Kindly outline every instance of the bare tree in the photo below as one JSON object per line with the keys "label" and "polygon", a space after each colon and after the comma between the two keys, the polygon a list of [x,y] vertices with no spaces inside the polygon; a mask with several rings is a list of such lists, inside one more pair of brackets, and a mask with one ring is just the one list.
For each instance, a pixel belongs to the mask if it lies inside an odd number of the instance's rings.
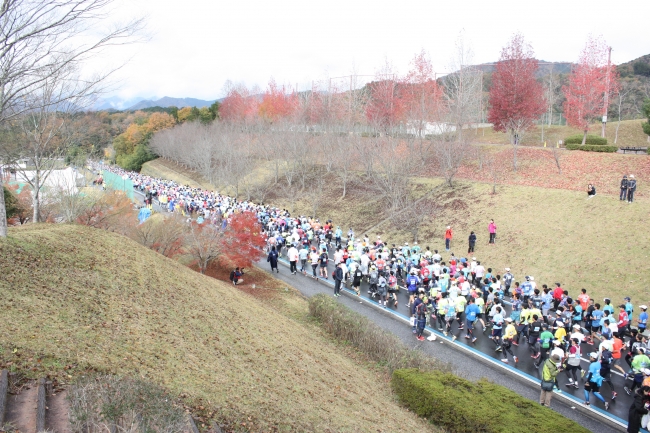
{"label": "bare tree", "polygon": [[497,158],[493,155],[485,155],[485,165],[492,181],[492,195],[496,194],[496,188],[500,175],[498,168],[498,162]]}
{"label": "bare tree", "polygon": [[558,174],[562,174],[561,165],[561,158],[563,155],[563,151],[557,146],[553,146],[552,149],[552,154],[558,170]]}
{"label": "bare tree", "polygon": [[470,149],[467,138],[457,139],[452,132],[437,135],[434,139],[433,153],[440,173],[444,178],[449,187],[453,187],[453,178],[457,173],[466,157]]}
{"label": "bare tree", "polygon": [[470,64],[473,60],[473,54],[471,49],[466,43],[461,35],[456,42],[456,51],[454,56],[451,60],[449,67],[454,72],[444,77],[443,82],[450,118],[450,122],[454,124],[456,129],[456,134],[458,142],[462,141],[463,129],[471,123],[479,120],[481,115],[482,87],[482,72]]}
{"label": "bare tree", "polygon": [[437,214],[438,209],[434,202],[424,197],[419,199],[414,197],[411,191],[413,185],[409,185],[408,190],[403,193],[399,198],[398,202],[395,204],[396,208],[392,210],[390,219],[395,226],[407,230],[411,233],[413,242],[417,242],[420,228],[422,224],[425,220],[433,218]]}
{"label": "bare tree", "polygon": [[356,150],[360,147],[357,145],[353,145],[351,141],[357,142],[364,139],[357,134],[343,136],[337,135],[334,142],[333,151],[331,158],[334,162],[334,171],[341,181],[342,187],[342,194],[341,198],[345,198],[348,184],[353,175],[353,164],[356,159]]}
{"label": "bare tree", "polygon": [[223,231],[215,227],[208,224],[199,224],[193,221],[189,223],[186,231],[184,245],[186,251],[196,262],[200,272],[204,274],[208,267],[221,253],[223,239],[225,235]]}
{"label": "bare tree", "polygon": [[323,190],[325,185],[325,179],[323,174],[316,172],[313,181],[309,183],[308,187],[304,194],[304,198],[308,200],[308,201],[311,206],[312,213],[311,214],[314,219],[318,216],[318,212],[320,208],[323,203],[325,198],[323,194]]}
{"label": "bare tree", "polygon": [[[142,19],[136,19],[121,26],[114,26],[102,32],[101,28],[108,18],[107,9],[115,0],[4,0],[0,8],[0,124],[27,111],[34,110],[33,96],[46,85],[50,74],[58,75],[62,71],[81,64],[94,54],[106,47],[132,42],[135,34],[142,29],[143,23]],[[7,233],[6,211],[3,197],[0,193],[0,237],[6,237]],[[95,93],[104,90],[102,85],[115,69],[111,69],[93,78]],[[63,96],[63,101],[49,101],[51,107],[76,96],[71,94]],[[103,33],[98,37],[88,37],[89,30]],[[3,187],[0,175],[0,189]],[[69,43],[74,39],[75,43]]]}
{"label": "bare tree", "polygon": [[617,144],[618,134],[621,122],[622,107],[625,100],[632,90],[632,86],[631,86],[629,81],[623,81],[616,88],[615,94],[617,99],[618,119],[617,125],[615,131],[615,135],[614,144]]}
{"label": "bare tree", "polygon": [[[42,71],[45,75],[39,88],[34,91],[29,102],[32,107],[18,116],[5,122],[15,133],[9,135],[9,139],[0,141],[0,154],[6,162],[12,163],[25,182],[31,187],[33,200],[33,222],[41,222],[41,200],[43,187],[54,170],[62,166],[63,158],[74,141],[74,133],[72,119],[73,113],[88,105],[92,101],[94,94],[93,86],[88,87],[86,83],[79,79],[70,64],[68,69],[57,68],[53,71],[47,70]],[[21,160],[28,161],[25,165],[15,163]]]}

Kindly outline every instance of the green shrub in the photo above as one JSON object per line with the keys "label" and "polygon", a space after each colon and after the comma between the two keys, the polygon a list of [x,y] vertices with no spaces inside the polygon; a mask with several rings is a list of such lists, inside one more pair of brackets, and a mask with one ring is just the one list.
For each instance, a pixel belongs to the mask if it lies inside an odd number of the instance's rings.
{"label": "green shrub", "polygon": [[598,145],[585,145],[583,146],[579,144],[568,144],[564,147],[569,150],[580,150],[584,151],[603,152],[613,153],[618,150],[618,146]]}
{"label": "green shrub", "polygon": [[[593,135],[587,135],[585,145],[607,145],[607,139],[605,138]],[[578,134],[571,136],[567,137],[564,141],[565,144],[582,144],[583,136],[582,134]]]}
{"label": "green shrub", "polygon": [[435,372],[423,372],[413,369],[395,370],[392,379],[392,386],[400,401],[408,408],[436,425],[456,433],[474,433],[478,432],[493,433],[520,433],[524,431],[539,433],[555,433],[560,432],[585,433],[589,431],[571,420],[502,386],[491,383],[484,379],[474,383],[449,373]]}
{"label": "green shrub", "polygon": [[329,333],[338,339],[348,342],[376,362],[386,366],[391,371],[402,368],[413,368],[426,371],[439,370],[450,371],[450,367],[446,364],[436,360],[418,350],[414,350],[406,347],[397,336],[384,330],[370,320],[335,301],[332,297],[323,294],[319,294],[309,299],[309,309],[310,315],[318,319],[322,327]]}

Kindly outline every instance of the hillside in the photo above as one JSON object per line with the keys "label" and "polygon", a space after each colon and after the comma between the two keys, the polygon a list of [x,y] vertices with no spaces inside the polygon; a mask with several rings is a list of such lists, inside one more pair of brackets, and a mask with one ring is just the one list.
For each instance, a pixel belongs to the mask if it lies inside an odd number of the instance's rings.
{"label": "hillside", "polygon": [[[307,431],[330,432],[357,431],[433,431],[433,427],[418,419],[396,404],[385,377],[350,359],[347,349],[339,347],[315,326],[304,321],[307,311],[306,302],[291,292],[279,289],[277,294],[293,305],[294,315],[286,315],[231,286],[194,272],[119,235],[84,227],[68,225],[31,225],[10,230],[10,238],[0,241],[0,309],[4,312],[0,325],[0,369],[5,367],[35,376],[49,373],[61,383],[71,381],[90,370],[142,377],[162,385],[189,404],[203,407],[205,416],[214,415],[217,420],[246,431]],[[278,287],[269,282],[264,289],[275,291]]]}
{"label": "hillside", "polygon": [[[617,188],[621,173],[635,173],[641,185],[650,183],[650,157],[643,155],[598,154],[585,152],[567,152],[562,156],[563,174],[559,175],[549,149],[520,149],[520,171],[512,173],[509,147],[494,146],[499,163],[497,194],[491,195],[490,174],[472,161],[463,167],[453,189],[441,185],[443,179],[432,177],[418,179],[418,196],[439,187],[430,195],[431,215],[423,222],[419,235],[420,244],[444,251],[444,228],[450,224],[454,227],[455,239],[453,249],[457,254],[466,252],[468,232],[475,230],[479,237],[476,256],[499,273],[508,265],[519,280],[525,275],[534,275],[541,284],[553,285],[557,280],[574,294],[584,287],[598,300],[619,293],[633,297],[636,306],[650,301],[647,290],[650,283],[650,277],[639,270],[644,268],[650,254],[643,227],[650,211],[650,202],[643,186],[633,206],[619,202]],[[358,235],[367,233],[372,240],[378,234],[387,242],[399,244],[414,239],[406,230],[396,228],[384,210],[384,205],[361,181],[354,181],[345,200],[341,200],[338,181],[334,178],[325,182],[318,215],[321,219],[331,219],[345,231],[352,226]],[[297,214],[312,215],[313,209],[308,197],[292,201],[281,193],[281,188],[274,188],[266,202],[293,210]],[[159,159],[146,164],[147,172],[186,183],[194,175],[188,171],[179,172],[173,163]],[[499,228],[499,241],[495,247],[485,246],[487,225],[493,217]],[[591,200],[586,200],[586,184],[593,181],[600,193]]]}

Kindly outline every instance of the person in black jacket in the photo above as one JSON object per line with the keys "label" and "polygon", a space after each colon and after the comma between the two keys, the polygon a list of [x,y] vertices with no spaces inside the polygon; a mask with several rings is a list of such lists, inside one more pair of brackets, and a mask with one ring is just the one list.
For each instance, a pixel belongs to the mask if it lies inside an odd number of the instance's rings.
{"label": "person in black jacket", "polygon": [[619,196],[620,201],[624,201],[627,197],[628,179],[627,175],[624,175],[623,178],[620,183],[620,198]]}
{"label": "person in black jacket", "polygon": [[650,404],[650,387],[646,386],[642,386],[634,395],[634,401],[629,410],[627,433],[638,433],[640,430],[642,417],[649,412]]}
{"label": "person in black jacket", "polygon": [[473,230],[469,236],[469,240],[468,238],[469,244],[468,253],[470,253],[474,252],[475,245],[477,238],[474,231]]}
{"label": "person in black jacket", "polygon": [[334,277],[334,296],[339,298],[340,294],[340,290],[342,282],[344,277],[344,273],[342,267],[345,265],[341,262],[336,268],[334,272],[333,279]]}
{"label": "person in black jacket", "polygon": [[273,246],[267,258],[267,262],[269,262],[271,267],[271,272],[275,271],[274,270],[278,273],[279,273],[278,266],[278,253],[275,246]]}
{"label": "person in black jacket", "polygon": [[637,183],[635,177],[634,179],[634,175],[630,175],[627,184],[627,199],[628,203],[632,203],[634,198],[634,194],[636,189]]}

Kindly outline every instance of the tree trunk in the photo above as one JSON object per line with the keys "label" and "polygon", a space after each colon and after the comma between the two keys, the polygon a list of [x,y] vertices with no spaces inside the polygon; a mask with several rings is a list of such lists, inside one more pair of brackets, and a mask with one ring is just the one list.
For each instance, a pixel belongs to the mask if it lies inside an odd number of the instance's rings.
{"label": "tree trunk", "polygon": [[516,173],[517,170],[517,154],[518,146],[519,145],[515,144],[513,146],[513,168]]}
{"label": "tree trunk", "polygon": [[33,200],[33,221],[34,223],[38,223],[40,219],[40,199],[38,190],[37,189],[34,193]]}
{"label": "tree trunk", "polygon": [[584,130],[583,138],[582,143],[583,147],[585,145],[587,136],[588,130]]}
{"label": "tree trunk", "polygon": [[3,171],[0,168],[0,238],[7,238],[7,225],[6,210],[4,198],[4,186],[2,176]]}

